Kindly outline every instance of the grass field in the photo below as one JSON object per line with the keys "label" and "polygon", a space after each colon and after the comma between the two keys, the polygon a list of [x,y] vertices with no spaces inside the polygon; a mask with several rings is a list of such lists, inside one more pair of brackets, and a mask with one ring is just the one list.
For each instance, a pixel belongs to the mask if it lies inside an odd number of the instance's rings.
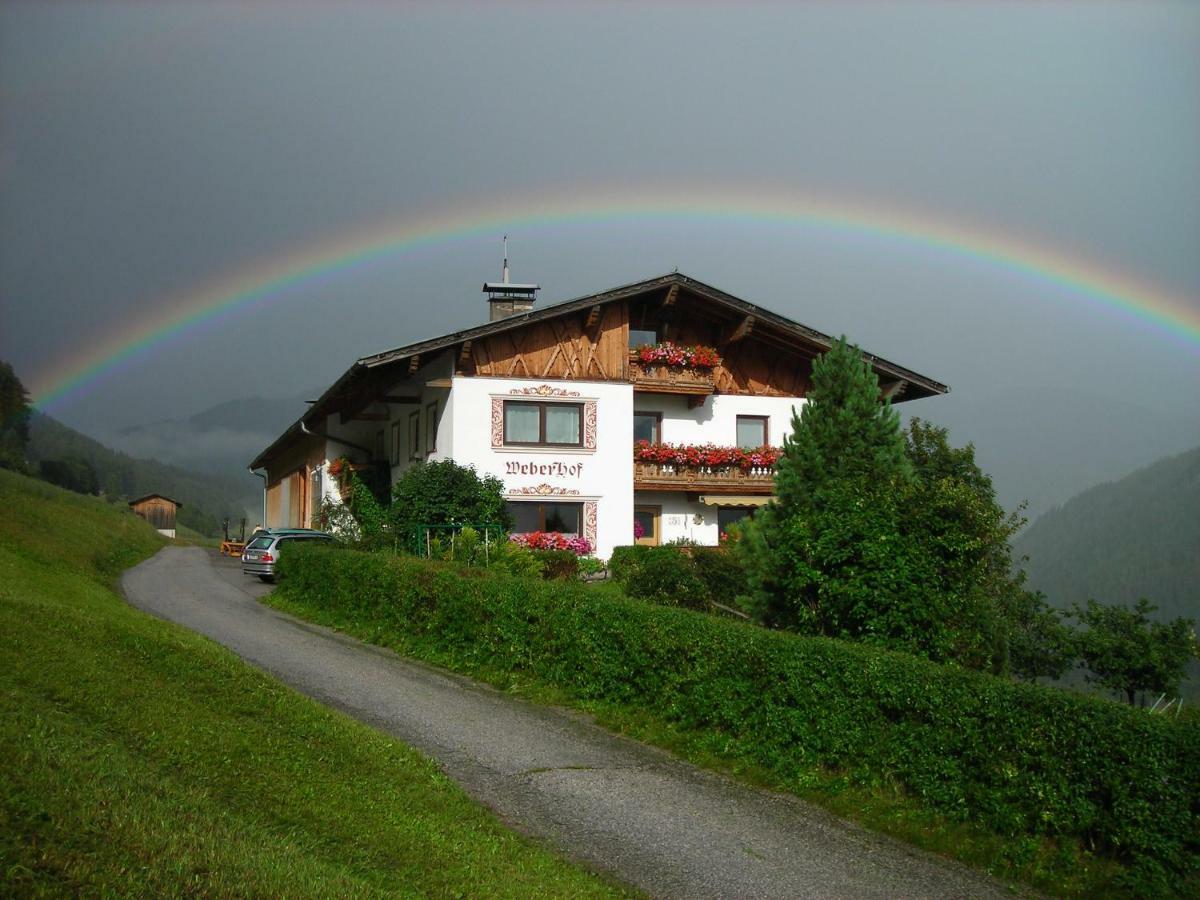
{"label": "grass field", "polygon": [[505,828],[414,750],[293,693],[204,638],[130,609],[112,590],[119,571],[156,551],[163,541],[144,523],[123,510],[0,470],[0,746],[6,775],[0,783],[0,882],[4,895],[439,896],[613,896],[617,889]]}

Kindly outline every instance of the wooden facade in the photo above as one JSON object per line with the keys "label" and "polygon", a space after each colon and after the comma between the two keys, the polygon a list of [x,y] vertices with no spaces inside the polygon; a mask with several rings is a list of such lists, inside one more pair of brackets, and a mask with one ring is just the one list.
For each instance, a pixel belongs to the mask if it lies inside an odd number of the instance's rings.
{"label": "wooden facade", "polygon": [[177,501],[163,495],[152,494],[130,501],[129,505],[134,513],[145,520],[158,531],[170,537],[175,537],[177,510],[183,505]]}
{"label": "wooden facade", "polygon": [[661,339],[684,345],[715,346],[724,361],[712,373],[711,393],[760,396],[806,396],[817,348],[803,348],[795,338],[761,323],[755,328],[754,317],[738,315],[677,287],[645,296],[625,299],[530,323],[522,327],[463,342],[455,373],[466,376],[633,382],[636,389],[652,391],[664,389],[647,382],[630,362],[629,329],[654,330]]}
{"label": "wooden facade", "polygon": [[315,510],[316,498],[312,483],[314,471],[323,464],[325,456],[325,442],[317,438],[310,438],[306,441],[296,443],[273,459],[268,467],[266,515],[268,527],[310,527]]}

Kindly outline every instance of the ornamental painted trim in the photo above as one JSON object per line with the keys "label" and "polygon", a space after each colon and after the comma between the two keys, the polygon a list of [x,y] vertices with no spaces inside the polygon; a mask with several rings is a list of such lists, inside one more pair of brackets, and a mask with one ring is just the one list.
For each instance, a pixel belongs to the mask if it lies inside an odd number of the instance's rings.
{"label": "ornamental painted trim", "polygon": [[[504,397],[495,396],[491,397],[491,448],[500,449],[505,447],[504,436]],[[583,449],[593,451],[597,449],[598,414],[596,400],[587,400],[584,404],[584,438]],[[519,395],[542,389],[527,388],[519,390],[514,388],[510,393]],[[578,392],[563,392],[563,396],[579,396]],[[552,391],[561,391],[561,389],[551,388],[547,385],[540,386]]]}
{"label": "ornamental painted trim", "polygon": [[581,492],[577,489],[573,489],[553,486],[544,483],[533,487],[528,487],[515,488],[508,491],[508,496],[578,496]]}
{"label": "ornamental painted trim", "polygon": [[542,396],[543,397],[551,396],[556,397],[578,397],[581,395],[576,391],[569,391],[562,388],[554,387],[548,384],[543,384],[535,387],[514,388],[509,391],[510,395]]}
{"label": "ornamental painted trim", "polygon": [[499,397],[493,397],[491,401],[491,446],[494,448],[501,448],[504,444],[504,424],[503,420],[504,400]]}
{"label": "ornamental painted trim", "polygon": [[584,406],[584,448],[590,450],[595,450],[597,446],[597,423],[598,419],[597,408],[597,403],[594,401],[587,401]]}
{"label": "ornamental painted trim", "polygon": [[598,502],[593,500],[584,502],[584,537],[591,545],[594,551],[597,545],[597,522]]}

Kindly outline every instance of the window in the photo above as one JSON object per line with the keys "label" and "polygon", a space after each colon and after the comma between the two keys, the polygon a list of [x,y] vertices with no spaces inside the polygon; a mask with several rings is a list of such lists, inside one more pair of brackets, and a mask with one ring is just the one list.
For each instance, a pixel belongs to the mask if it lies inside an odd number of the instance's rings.
{"label": "window", "polygon": [[631,349],[646,345],[654,345],[658,343],[658,334],[656,330],[630,328],[629,333],[629,346]]}
{"label": "window", "polygon": [[718,509],[718,524],[719,534],[726,534],[730,525],[740,522],[745,519],[752,518],[756,509],[752,507],[722,507]]}
{"label": "window", "polygon": [[426,405],[426,452],[430,454],[436,451],[437,417],[437,401]]}
{"label": "window", "polygon": [[399,465],[401,458],[402,441],[401,434],[401,423],[398,421],[391,424],[391,465]]}
{"label": "window", "polygon": [[420,444],[420,413],[416,411],[409,414],[408,428],[409,460],[421,459]]}
{"label": "window", "polygon": [[653,444],[661,444],[661,429],[662,413],[656,412],[635,412],[633,418],[633,435],[635,443],[643,440]]}
{"label": "window", "polygon": [[572,535],[582,534],[583,503],[550,503],[511,501],[505,504],[513,519],[513,532],[518,533],[527,533],[537,531],[554,531]]}
{"label": "window", "polygon": [[583,404],[548,402],[504,401],[504,443],[517,445],[583,446]]}
{"label": "window", "polygon": [[[653,506],[639,505],[634,507],[635,537],[635,544],[656,546],[660,543],[659,528],[661,513],[661,506]],[[641,534],[638,536],[638,528],[639,524]]]}
{"label": "window", "polygon": [[737,416],[736,429],[737,446],[741,448],[758,448],[766,445],[768,440],[768,416]]}

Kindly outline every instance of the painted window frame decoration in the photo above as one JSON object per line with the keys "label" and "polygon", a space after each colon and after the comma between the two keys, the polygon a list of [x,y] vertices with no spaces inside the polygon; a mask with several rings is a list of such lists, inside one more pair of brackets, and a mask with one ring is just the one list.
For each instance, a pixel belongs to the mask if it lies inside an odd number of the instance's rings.
{"label": "painted window frame decoration", "polygon": [[436,452],[437,420],[438,403],[436,400],[426,405],[425,410],[425,428],[426,434],[425,447],[426,455]]}
{"label": "painted window frame decoration", "polygon": [[391,456],[390,461],[393,466],[399,465],[401,461],[402,436],[401,431],[401,421],[396,421],[391,424]]}
{"label": "painted window frame decoration", "polygon": [[[598,416],[596,399],[581,397],[578,392],[543,384],[536,386],[511,389],[507,395],[493,395],[491,399],[491,446],[495,449],[507,449],[520,451],[533,450],[551,450],[561,452],[594,452],[597,447],[597,430]],[[581,443],[572,444],[505,442],[505,404],[510,401],[540,403],[562,402],[582,406],[581,431]],[[541,431],[544,435],[544,423]]]}
{"label": "painted window frame decoration", "polygon": [[420,445],[420,420],[421,414],[419,410],[410,413],[408,420],[408,435],[409,461],[421,460]]}

